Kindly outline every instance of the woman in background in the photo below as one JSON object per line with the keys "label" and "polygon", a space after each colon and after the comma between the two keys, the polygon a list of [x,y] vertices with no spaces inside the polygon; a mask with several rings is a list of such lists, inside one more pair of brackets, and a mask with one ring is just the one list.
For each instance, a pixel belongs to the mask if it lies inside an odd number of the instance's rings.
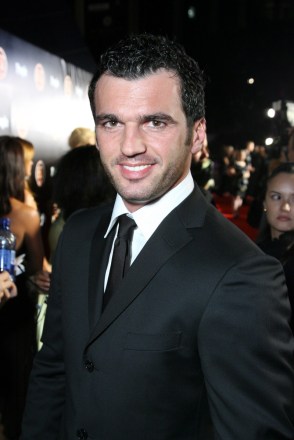
{"label": "woman in background", "polygon": [[[42,222],[41,215],[34,193],[31,188],[31,182],[32,170],[34,162],[33,161],[35,154],[35,147],[31,142],[26,139],[18,138],[23,148],[24,156],[25,175],[24,190],[24,203],[38,211],[40,216],[41,222],[41,233],[43,241],[43,246],[45,249],[44,241],[44,237],[42,233]],[[45,255],[44,257],[43,266],[44,271],[38,273],[38,278],[34,280],[38,284],[42,280],[46,283],[50,282],[49,281],[51,270],[51,266]]]}
{"label": "woman in background", "polygon": [[25,200],[24,200],[26,204],[32,207],[36,210],[38,210],[38,207],[32,190],[31,189],[30,184],[31,174],[32,176],[33,159],[35,154],[35,150],[34,146],[31,142],[27,140],[22,138],[18,138],[22,145],[24,154],[25,176],[25,184],[24,188]]}
{"label": "woman in background", "polygon": [[294,307],[294,162],[288,162],[281,164],[275,168],[267,179],[266,192],[264,201],[265,223],[262,227],[257,242],[260,247],[264,252],[273,256],[280,260],[283,266],[285,274],[289,297],[292,309],[291,327],[294,334],[294,319],[293,315]]}
{"label": "woman in background", "polygon": [[22,256],[23,262],[21,269],[22,273],[17,276],[15,281],[18,291],[18,295],[4,304],[0,311],[0,349],[2,362],[0,364],[0,375],[1,413],[5,436],[10,440],[18,439],[19,435],[28,379],[36,345],[35,329],[36,303],[33,291],[29,288],[30,278],[42,271],[44,254],[40,228],[40,220],[38,211],[24,203],[25,169],[23,148],[19,138],[10,136],[0,136],[0,217],[10,218],[12,231],[16,238],[16,257]]}
{"label": "woman in background", "polygon": [[68,144],[71,149],[87,145],[95,145],[96,144],[95,131],[89,128],[85,127],[76,127],[71,133],[68,139]]}

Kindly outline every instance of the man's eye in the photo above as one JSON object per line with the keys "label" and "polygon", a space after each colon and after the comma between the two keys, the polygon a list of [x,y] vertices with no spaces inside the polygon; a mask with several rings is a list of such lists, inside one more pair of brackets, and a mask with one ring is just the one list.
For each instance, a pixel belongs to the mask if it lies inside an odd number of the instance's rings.
{"label": "man's eye", "polygon": [[159,120],[151,120],[150,123],[151,126],[154,127],[158,128],[160,127],[164,127],[165,125],[165,123],[163,121]]}
{"label": "man's eye", "polygon": [[117,126],[118,122],[114,120],[108,120],[110,121],[105,121],[103,122],[103,126],[107,128],[112,128],[116,126]]}

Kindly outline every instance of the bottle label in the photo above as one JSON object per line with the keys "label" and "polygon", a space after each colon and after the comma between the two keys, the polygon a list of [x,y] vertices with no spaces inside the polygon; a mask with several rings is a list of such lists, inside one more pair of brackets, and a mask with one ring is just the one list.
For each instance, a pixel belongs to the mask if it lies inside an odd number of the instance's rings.
{"label": "bottle label", "polygon": [[15,273],[15,252],[14,250],[0,249],[0,272],[7,271],[14,277]]}

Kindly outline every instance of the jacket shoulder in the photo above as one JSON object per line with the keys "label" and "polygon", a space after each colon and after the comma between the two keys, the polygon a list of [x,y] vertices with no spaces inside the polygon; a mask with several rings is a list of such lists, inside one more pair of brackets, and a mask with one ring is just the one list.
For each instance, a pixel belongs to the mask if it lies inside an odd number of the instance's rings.
{"label": "jacket shoulder", "polygon": [[65,224],[63,231],[63,235],[74,234],[79,234],[81,237],[88,233],[93,233],[98,226],[102,218],[108,218],[110,222],[111,213],[113,208],[113,203],[109,204],[105,204],[96,207],[78,210],[69,217]]}

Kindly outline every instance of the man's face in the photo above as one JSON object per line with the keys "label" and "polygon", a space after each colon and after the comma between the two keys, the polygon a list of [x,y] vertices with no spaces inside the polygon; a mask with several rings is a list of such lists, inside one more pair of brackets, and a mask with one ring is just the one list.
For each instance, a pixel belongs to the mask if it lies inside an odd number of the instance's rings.
{"label": "man's face", "polygon": [[[130,80],[104,75],[98,81],[95,92],[96,124],[96,130],[97,144],[104,167],[117,191],[121,195],[130,211],[134,211],[146,204],[158,198],[182,181],[190,169],[191,153],[195,149],[199,149],[198,120],[193,128],[192,136],[188,136],[188,132],[186,118],[181,106],[179,85],[178,80],[172,73],[162,70],[143,78]],[[189,145],[186,141],[190,138]]]}

